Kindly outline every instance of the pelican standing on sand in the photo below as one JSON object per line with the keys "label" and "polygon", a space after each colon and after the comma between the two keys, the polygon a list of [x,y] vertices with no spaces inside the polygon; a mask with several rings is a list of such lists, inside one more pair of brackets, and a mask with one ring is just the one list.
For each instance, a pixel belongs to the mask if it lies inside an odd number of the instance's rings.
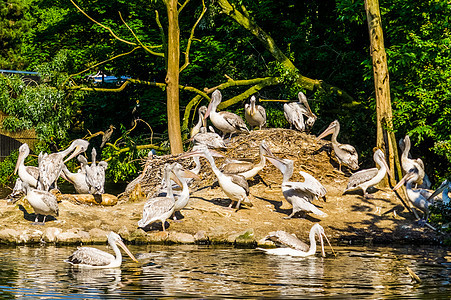
{"label": "pelican standing on sand", "polygon": [[414,167],[418,169],[419,174],[418,178],[418,182],[416,182],[416,187],[421,188],[429,189],[431,187],[431,183],[425,171],[424,163],[420,158],[414,159],[409,158],[410,155],[411,143],[409,135],[406,135],[404,139],[399,139],[399,146],[402,152],[401,157],[401,164],[404,174],[408,173],[410,169],[414,168]]}
{"label": "pelican standing on sand", "polygon": [[386,162],[384,153],[379,149],[374,149],[373,159],[379,167],[379,169],[375,168],[367,169],[359,171],[350,176],[348,184],[344,193],[348,192],[353,190],[362,189],[365,198],[372,198],[367,192],[368,188],[377,184],[384,178],[386,174],[390,175],[390,171],[387,163]]}
{"label": "pelican standing on sand", "polygon": [[131,258],[134,262],[139,262],[126,246],[119,235],[111,231],[108,235],[108,242],[111,248],[113,249],[115,256],[111,254],[93,247],[80,247],[75,251],[69,257],[65,262],[70,263],[72,266],[82,268],[116,268],[121,266],[122,262],[122,255],[120,250],[117,246],[119,245]]}
{"label": "pelican standing on sand", "polygon": [[187,182],[187,178],[191,178],[200,179],[195,173],[185,169],[177,162],[174,166],[172,171],[179,183],[182,187],[182,191],[176,197],[173,218],[175,220],[177,220],[175,213],[183,209],[188,204],[190,195],[189,194],[189,188]]}
{"label": "pelican standing on sand", "polygon": [[239,210],[241,203],[251,206],[253,206],[248,197],[249,193],[249,188],[247,180],[243,176],[239,175],[231,174],[226,174],[222,173],[216,165],[214,160],[208,148],[205,145],[204,147],[200,147],[196,150],[185,154],[179,158],[183,158],[202,155],[206,158],[210,165],[212,170],[216,176],[218,180],[220,186],[224,192],[232,201],[229,206],[231,209],[233,204],[235,202],[237,203],[235,209],[237,211]]}
{"label": "pelican standing on sand", "polygon": [[281,244],[286,247],[272,248],[273,249],[258,248],[269,254],[278,255],[285,255],[305,257],[313,255],[316,253],[317,247],[315,236],[318,235],[321,244],[322,256],[325,257],[324,245],[323,236],[329,244],[331,246],[322,226],[317,223],[312,226],[309,234],[310,246],[300,240],[294,235],[281,230],[279,231],[271,232],[264,238],[267,240],[271,240],[277,245]]}
{"label": "pelican standing on sand", "polygon": [[271,151],[265,140],[262,140],[259,147],[259,151],[260,159],[259,163],[253,163],[248,161],[238,160],[233,160],[225,163],[221,171],[226,174],[234,174],[241,175],[247,180],[252,178],[266,166],[266,160],[265,155],[272,156]]}
{"label": "pelican standing on sand", "polygon": [[[32,225],[44,225],[47,214],[48,215],[56,217],[59,215],[59,210],[57,200],[54,194],[47,191],[35,189],[25,182],[23,182],[23,188],[26,192],[26,198],[29,203],[32,207],[36,215],[35,221]],[[38,222],[39,218],[39,214],[43,216],[43,222],[41,223]]]}
{"label": "pelican standing on sand", "polygon": [[29,166],[25,166],[24,162],[30,151],[28,144],[24,143],[19,148],[19,153],[14,172],[14,174],[18,173],[18,175],[21,181],[27,183],[30,187],[37,188],[38,184],[39,173],[39,169],[37,167]]}
{"label": "pelican standing on sand", "polygon": [[348,144],[341,144],[337,141],[337,137],[339,133],[340,129],[340,125],[337,119],[329,125],[327,129],[316,138],[317,141],[321,139],[330,134],[332,134],[332,140],[331,138],[332,146],[339,164],[339,169],[340,173],[342,164],[346,165],[353,170],[357,170],[359,168],[358,163],[358,156],[357,152],[354,147]]}
{"label": "pelican standing on sand", "polygon": [[[290,130],[294,124],[296,129],[302,132],[306,130],[311,128],[314,124],[317,118],[315,114],[311,110],[306,97],[304,93],[300,92],[299,91],[298,96],[299,102],[293,102],[284,104],[284,115],[290,125]],[[308,121],[304,122],[304,114],[307,118]]]}
{"label": "pelican standing on sand", "polygon": [[266,121],[266,112],[264,108],[260,105],[256,105],[256,100],[255,96],[251,96],[250,102],[249,104],[245,104],[245,118],[248,123],[253,127],[258,126],[260,131],[264,125],[265,127]]}
{"label": "pelican standing on sand", "polygon": [[220,103],[222,99],[221,91],[215,90],[212,95],[212,98],[204,118],[205,120],[209,115],[211,121],[215,127],[223,133],[222,139],[228,133],[230,134],[229,138],[231,138],[232,134],[238,132],[242,131],[249,132],[249,130],[246,126],[242,118],[234,113],[226,111],[216,112],[217,107]]}
{"label": "pelican standing on sand", "polygon": [[279,169],[283,175],[282,186],[282,191],[285,198],[293,207],[292,212],[287,218],[292,218],[297,212],[309,213],[313,213],[319,216],[327,216],[327,214],[318,209],[318,208],[310,202],[316,198],[324,197],[327,191],[314,177],[307,173],[302,171],[298,172],[305,178],[304,182],[293,182],[289,181],[292,176],[294,168],[293,160],[287,159],[280,159],[273,157],[267,157],[267,159]]}
{"label": "pelican standing on sand", "polygon": [[[54,183],[56,188],[56,182],[62,170],[64,163],[68,161],[74,157],[87,150],[89,143],[88,141],[82,139],[78,139],[73,141],[70,146],[66,149],[62,151],[56,153],[46,154],[40,154],[38,159],[39,163],[39,184],[42,188],[44,190],[48,191],[51,185]],[[71,153],[71,154],[68,158],[64,160],[64,158]]]}
{"label": "pelican standing on sand", "polygon": [[204,127],[206,127],[206,121],[204,118],[205,113],[206,115],[207,107],[205,106],[201,106],[200,108],[199,106],[198,113],[199,119],[195,126],[191,129],[190,134],[190,138],[192,138],[197,134],[199,133],[201,128]]}

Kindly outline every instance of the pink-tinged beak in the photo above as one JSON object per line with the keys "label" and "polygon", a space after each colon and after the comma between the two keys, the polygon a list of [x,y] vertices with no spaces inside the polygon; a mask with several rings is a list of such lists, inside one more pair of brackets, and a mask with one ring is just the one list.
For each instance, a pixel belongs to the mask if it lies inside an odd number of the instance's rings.
{"label": "pink-tinged beak", "polygon": [[333,133],[335,129],[336,125],[334,124],[330,124],[328,128],[319,135],[315,140],[317,141],[327,136],[328,135]]}

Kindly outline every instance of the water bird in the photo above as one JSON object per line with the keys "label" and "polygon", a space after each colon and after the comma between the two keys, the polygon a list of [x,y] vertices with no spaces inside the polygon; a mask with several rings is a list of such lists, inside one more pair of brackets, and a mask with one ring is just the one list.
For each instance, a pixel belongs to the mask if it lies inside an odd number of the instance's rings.
{"label": "water bird", "polygon": [[384,178],[386,174],[390,175],[390,171],[383,152],[380,149],[376,148],[374,150],[373,158],[375,162],[379,167],[379,169],[375,168],[367,169],[359,171],[350,176],[348,184],[344,193],[358,189],[362,189],[365,198],[372,198],[367,192],[368,188],[377,184]]}
{"label": "water bird", "polygon": [[254,95],[250,97],[250,102],[249,104],[245,104],[245,118],[248,123],[253,127],[258,126],[260,131],[264,125],[265,127],[267,115],[266,117],[266,112],[263,106],[259,105],[256,105],[256,99]]}
{"label": "water bird", "polygon": [[200,128],[205,127],[206,127],[206,121],[204,118],[205,113],[206,115],[207,107],[205,106],[201,106],[200,108],[199,106],[198,113],[199,119],[195,126],[191,129],[190,134],[190,138],[192,138],[197,134],[200,132]]}
{"label": "water bird", "polygon": [[318,209],[316,206],[311,203],[312,200],[324,197],[328,191],[321,185],[322,184],[311,175],[303,171],[299,171],[299,174],[304,177],[304,182],[294,182],[290,181],[294,170],[294,164],[292,160],[288,159],[281,159],[267,156],[267,159],[279,169],[283,175],[282,185],[281,186],[284,197],[292,206],[292,213],[287,218],[291,218],[299,212],[306,213],[313,213],[319,216],[327,217],[327,214]]}
{"label": "water bird", "polygon": [[359,168],[358,163],[358,154],[354,147],[348,144],[341,144],[337,141],[337,137],[339,133],[340,129],[340,125],[337,119],[329,125],[327,129],[316,138],[316,142],[321,139],[330,134],[332,134],[332,140],[331,138],[332,146],[339,164],[339,169],[340,173],[342,164],[346,165],[353,170],[357,170]]}
{"label": "water bird", "polygon": [[70,263],[72,266],[82,268],[117,268],[121,266],[122,262],[122,255],[120,250],[117,246],[119,245],[130,257],[133,261],[138,262],[134,256],[126,246],[119,235],[112,231],[107,235],[109,244],[114,252],[115,256],[107,252],[91,247],[80,247],[75,251],[69,257],[65,262]]}
{"label": "water bird", "polygon": [[105,173],[108,166],[108,163],[104,161],[99,162],[99,164],[96,163],[96,157],[97,153],[95,148],[93,148],[91,153],[92,161],[91,165],[87,165],[85,168],[87,184],[90,186],[91,193],[100,195],[104,193],[105,177]]}
{"label": "water bird", "polygon": [[[290,129],[292,129],[293,124],[296,129],[302,132],[306,130],[311,128],[314,124],[317,118],[315,114],[311,110],[306,97],[304,93],[300,92],[299,91],[298,96],[299,102],[292,102],[284,104],[283,109],[284,107],[284,115],[286,119],[290,125]],[[304,122],[304,116],[308,119]]]}
{"label": "water bird", "polygon": [[401,164],[404,174],[408,173],[410,169],[414,168],[414,167],[418,169],[419,174],[418,178],[418,182],[416,182],[416,188],[423,188],[428,189],[431,187],[431,183],[425,171],[425,167],[423,162],[420,158],[414,159],[410,158],[411,141],[409,135],[406,135],[404,138],[399,140],[399,147],[402,152],[401,157]]}
{"label": "water bird", "polygon": [[[54,153],[49,154],[45,153],[43,154],[41,153],[38,158],[39,170],[39,184],[43,190],[48,191],[51,185],[54,184],[56,188],[56,182],[62,171],[63,164],[68,161],[74,157],[87,150],[89,143],[88,141],[82,139],[74,140],[68,148],[62,151]],[[70,155],[68,158],[64,159],[69,153]]]}
{"label": "water bird", "polygon": [[214,132],[207,132],[207,131],[206,127],[201,127],[198,133],[193,137],[193,141],[197,144],[202,144],[214,149],[221,148],[225,148],[227,147],[222,137],[216,133]]}
{"label": "water bird", "polygon": [[19,152],[14,172],[15,175],[17,172],[19,177],[22,182],[26,182],[30,186],[36,188],[38,187],[39,169],[33,166],[25,166],[24,162],[30,151],[28,144],[24,142],[19,148]]}
{"label": "water bird", "polygon": [[111,123],[109,127],[106,131],[105,131],[102,137],[102,141],[100,147],[101,148],[110,140],[113,133],[114,129],[116,129]]}
{"label": "water bird", "polygon": [[229,138],[231,138],[232,134],[238,132],[244,131],[249,133],[249,130],[241,117],[231,112],[226,111],[216,112],[217,107],[222,100],[222,96],[220,90],[215,90],[212,94],[211,101],[207,109],[204,119],[210,116],[210,120],[217,129],[221,131],[223,135],[222,137],[223,139],[228,132],[230,134]]}
{"label": "water bird", "polygon": [[432,199],[433,199],[441,193],[442,193],[442,200],[443,204],[448,205],[449,205],[451,199],[450,198],[448,194],[451,189],[451,182],[449,179],[445,179],[437,189],[429,196],[427,200],[429,201]]}
{"label": "water bird", "polygon": [[177,162],[173,167],[172,172],[175,176],[174,180],[175,179],[182,188],[182,190],[179,194],[175,195],[176,199],[175,200],[175,204],[173,216],[173,220],[177,220],[175,213],[185,208],[189,201],[190,196],[189,193],[189,189],[187,181],[188,178],[193,179],[200,179],[200,177],[195,173],[185,169]]}
{"label": "water bird", "polygon": [[[33,209],[36,215],[35,221],[32,225],[45,225],[46,216],[50,215],[56,217],[59,215],[59,210],[56,196],[48,191],[36,189],[30,186],[27,182],[23,182],[23,188],[26,193],[26,198],[29,203]],[[43,216],[43,222],[41,223],[38,222],[39,218],[39,214]]]}
{"label": "water bird", "polygon": [[267,240],[271,240],[277,245],[283,245],[282,247],[265,249],[267,248],[258,248],[269,254],[278,255],[285,255],[307,257],[315,254],[317,249],[316,239],[315,238],[317,234],[319,238],[321,246],[322,256],[325,257],[325,253],[324,246],[323,237],[325,238],[331,248],[330,242],[325,234],[324,229],[320,224],[316,223],[311,228],[309,235],[310,242],[310,246],[303,242],[294,235],[282,230],[271,232],[264,238]]}

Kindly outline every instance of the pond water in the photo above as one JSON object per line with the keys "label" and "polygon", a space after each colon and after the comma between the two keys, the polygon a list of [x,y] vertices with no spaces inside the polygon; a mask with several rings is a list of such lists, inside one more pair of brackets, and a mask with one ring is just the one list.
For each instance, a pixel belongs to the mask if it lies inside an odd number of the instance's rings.
{"label": "pond water", "polygon": [[[305,258],[282,256],[270,256],[257,249],[238,249],[190,245],[178,246],[158,246],[154,245],[130,246],[131,251],[137,254],[141,263],[137,264],[125,257],[121,268],[100,270],[79,270],[71,268],[64,260],[73,252],[76,247],[43,246],[32,247],[27,246],[7,247],[0,247],[0,298],[39,298],[43,299],[72,298],[94,299],[159,298],[316,298],[358,298],[376,299],[399,298],[418,298],[449,299],[451,292],[450,278],[451,270],[451,249],[435,247],[339,247],[334,250],[338,253],[336,257],[329,253],[326,258],[316,256]],[[413,283],[405,267],[409,267],[422,279],[421,283]],[[99,245],[94,247],[111,252],[108,247]]]}

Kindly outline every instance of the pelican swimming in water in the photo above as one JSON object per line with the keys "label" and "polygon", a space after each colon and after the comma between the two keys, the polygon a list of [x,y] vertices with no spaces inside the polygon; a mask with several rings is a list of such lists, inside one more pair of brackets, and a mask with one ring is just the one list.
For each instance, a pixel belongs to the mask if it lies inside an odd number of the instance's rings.
{"label": "pelican swimming in water", "polygon": [[[51,215],[49,216],[57,217],[59,214],[59,210],[56,196],[48,191],[40,190],[34,188],[30,186],[27,182],[23,182],[23,188],[26,193],[26,198],[29,203],[33,209],[36,215],[34,225],[38,224],[43,225],[45,224],[46,216]],[[39,218],[39,214],[43,216],[43,222],[41,223],[38,222]]]}
{"label": "pelican swimming in water", "polygon": [[[51,185],[55,183],[56,188],[56,182],[62,170],[64,163],[68,161],[74,157],[87,150],[89,143],[87,140],[78,139],[73,141],[70,146],[66,149],[62,151],[56,153],[46,154],[40,154],[38,159],[39,163],[39,184],[42,188],[44,190],[48,191]],[[71,153],[69,157],[65,159],[64,158]]]}
{"label": "pelican swimming in water", "polygon": [[39,169],[33,166],[25,166],[24,162],[30,151],[28,144],[24,143],[19,148],[19,153],[14,172],[14,174],[18,173],[18,175],[22,182],[26,182],[30,187],[36,188],[38,187]]}
{"label": "pelican swimming in water", "polygon": [[225,163],[222,168],[222,172],[226,174],[234,174],[241,175],[247,180],[252,178],[266,166],[266,160],[265,155],[272,156],[271,151],[265,140],[262,140],[259,147],[259,151],[260,161],[257,163],[253,163],[248,161],[240,160],[232,160]]}
{"label": "pelican swimming in water", "polygon": [[119,235],[111,231],[108,235],[108,242],[111,248],[113,249],[115,256],[107,252],[91,247],[80,247],[75,251],[69,257],[65,262],[70,263],[72,266],[82,268],[117,268],[121,266],[122,262],[122,255],[120,250],[117,246],[119,245],[130,257],[134,262],[139,262],[126,246]]}
{"label": "pelican swimming in water", "polygon": [[237,211],[239,210],[241,203],[251,206],[253,206],[248,197],[249,195],[249,188],[247,180],[243,176],[234,174],[226,174],[222,173],[216,165],[211,153],[209,149],[205,146],[201,147],[200,144],[198,149],[180,156],[180,158],[184,158],[194,156],[204,156],[210,164],[212,170],[216,176],[218,180],[220,186],[224,192],[232,201],[229,206],[229,208],[232,208],[233,203],[237,202],[235,209]]}
{"label": "pelican swimming in water", "polygon": [[411,159],[410,156],[411,143],[409,135],[406,135],[404,139],[399,139],[399,146],[402,152],[401,157],[401,166],[405,175],[411,169],[415,167],[417,168],[419,173],[417,185],[416,187],[421,188],[429,189],[431,187],[431,183],[426,173],[425,174],[425,169],[423,161],[419,158],[415,159]]}
{"label": "pelican swimming in water", "polygon": [[199,133],[198,133],[193,137],[193,141],[197,144],[203,144],[210,148],[216,149],[219,148],[225,148],[227,147],[223,139],[217,133],[213,132],[207,132],[207,131],[206,127],[201,127]]}
{"label": "pelican swimming in water", "polygon": [[[154,222],[158,221],[162,222],[163,231],[165,231],[165,221],[173,215],[175,208],[175,200],[172,189],[172,185],[168,183],[167,188],[167,192],[165,196],[149,197],[144,205],[143,210],[143,215],[142,219],[138,221],[138,225],[140,228],[144,228],[148,225]],[[164,172],[165,182],[170,182],[172,169],[174,166],[174,164],[171,165],[167,164],[164,167]]]}
{"label": "pelican swimming in water", "polygon": [[319,238],[322,252],[322,256],[325,257],[324,245],[323,238],[324,236],[330,247],[330,243],[325,233],[323,227],[317,223],[312,226],[309,234],[310,246],[300,240],[295,236],[284,231],[278,230],[280,231],[271,232],[264,238],[267,240],[271,240],[277,245],[283,245],[284,247],[273,248],[269,249],[263,248],[258,248],[269,254],[278,255],[285,255],[305,257],[315,255],[317,248],[316,240],[315,238],[317,234]]}
{"label": "pelican swimming in water", "polygon": [[367,192],[368,188],[377,184],[384,178],[386,174],[390,175],[390,171],[387,163],[386,162],[384,153],[379,149],[375,149],[373,156],[374,160],[379,167],[379,169],[375,168],[367,169],[359,171],[350,176],[348,184],[344,193],[362,188],[365,199],[371,197]]}
{"label": "pelican swimming in water", "polygon": [[215,127],[223,133],[222,139],[228,133],[230,134],[229,138],[231,138],[232,134],[238,132],[244,131],[249,133],[249,130],[246,126],[242,118],[234,113],[226,111],[216,112],[217,106],[221,103],[222,97],[220,90],[215,90],[212,95],[212,98],[204,118],[205,120],[209,115],[211,121]]}
{"label": "pelican swimming in water", "polygon": [[294,168],[293,160],[287,159],[280,159],[273,157],[267,157],[267,159],[279,169],[283,175],[282,186],[282,191],[285,198],[293,207],[292,212],[287,218],[292,218],[297,212],[309,213],[313,213],[319,216],[327,216],[327,214],[318,209],[318,208],[310,202],[315,199],[324,197],[327,192],[325,188],[312,176],[305,172],[301,171],[298,173],[304,177],[304,182],[293,182],[289,181],[292,176]]}
{"label": "pelican swimming in water", "polygon": [[204,119],[204,115],[205,115],[207,111],[207,107],[205,106],[201,106],[200,108],[199,106],[198,113],[199,119],[195,126],[191,129],[190,134],[190,138],[192,138],[197,134],[199,133],[201,128],[204,127],[206,127],[206,120]]}
{"label": "pelican swimming in water", "polygon": [[332,140],[331,138],[332,146],[339,164],[339,169],[340,173],[342,164],[346,165],[353,170],[357,170],[359,168],[358,163],[358,156],[357,152],[354,147],[348,144],[341,144],[337,141],[337,137],[339,133],[340,129],[340,125],[337,119],[329,125],[327,129],[316,138],[317,141],[321,139],[330,134],[332,134]]}
{"label": "pelican swimming in water", "polygon": [[264,125],[265,127],[266,121],[266,112],[264,108],[260,105],[256,105],[256,100],[255,96],[251,96],[250,102],[249,104],[245,104],[245,118],[248,123],[253,127],[258,126],[260,131]]}
{"label": "pelican swimming in water", "polygon": [[[284,115],[290,125],[290,130],[294,124],[296,129],[302,132],[306,130],[311,128],[314,124],[317,118],[315,114],[311,110],[306,97],[304,93],[300,92],[299,91],[298,96],[299,102],[292,102],[284,104]],[[308,117],[305,123],[304,121],[304,116]]]}
{"label": "pelican swimming in water", "polygon": [[423,212],[423,220],[427,221],[429,216],[429,206],[433,204],[427,200],[432,193],[425,193],[425,190],[421,189],[415,189],[414,187],[417,181],[418,181],[419,173],[418,169],[415,167],[411,168],[406,174],[398,183],[393,189],[394,191],[398,189],[406,182],[406,187],[407,197],[409,200],[415,207]]}

